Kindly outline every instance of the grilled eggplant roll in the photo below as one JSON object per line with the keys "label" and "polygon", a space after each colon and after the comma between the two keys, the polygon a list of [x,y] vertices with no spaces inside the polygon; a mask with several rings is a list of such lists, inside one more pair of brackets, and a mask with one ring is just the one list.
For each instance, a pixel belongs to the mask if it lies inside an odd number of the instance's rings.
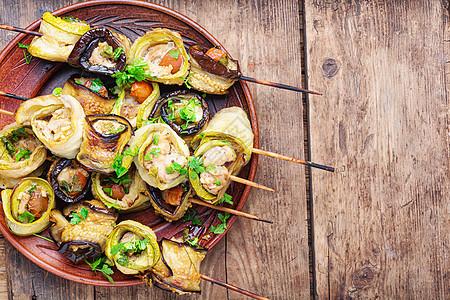
{"label": "grilled eggplant roll", "polygon": [[117,268],[121,272],[125,274],[137,274],[143,271],[148,270],[154,266],[160,259],[161,255],[156,235],[151,228],[132,220],[126,220],[118,224],[111,233],[108,238],[105,253],[107,257]]}
{"label": "grilled eggplant roll", "polygon": [[74,158],[79,151],[82,137],[84,119],[85,115],[82,106],[76,99],[68,95],[53,96],[55,95],[47,95],[30,99],[21,104],[15,115],[16,122],[19,124],[31,124],[33,131],[38,139],[54,154],[60,157],[71,159]]}
{"label": "grilled eggplant roll", "polygon": [[137,59],[142,59],[148,63],[151,77],[149,80],[160,82],[164,84],[175,84],[182,85],[189,72],[189,62],[187,54],[183,44],[183,41],[179,33],[172,31],[168,29],[156,28],[136,40],[131,47],[130,55],[131,61],[135,61]]}
{"label": "grilled eggplant roll", "polygon": [[143,126],[144,114],[148,116],[155,103],[160,96],[160,92],[159,85],[154,82],[150,84],[144,81],[132,83],[131,89],[126,88],[122,90],[117,101],[116,102],[112,111],[113,114],[120,115],[128,120],[134,128]]}
{"label": "grilled eggplant roll", "polygon": [[47,181],[36,177],[30,177],[22,180],[12,189],[6,189],[1,192],[2,203],[5,216],[5,220],[11,232],[17,235],[25,236],[40,232],[47,228],[50,224],[49,218],[50,212],[55,206],[55,200],[53,190]]}
{"label": "grilled eggplant roll", "polygon": [[193,138],[192,144],[197,147],[194,153],[196,164],[204,167],[197,170],[190,168],[189,173],[189,181],[199,197],[208,202],[214,203],[222,198],[226,190],[230,183],[229,175],[237,175],[245,164],[250,160],[253,147],[253,134],[251,126],[245,112],[240,107],[231,107],[223,109],[216,113],[202,133]]}
{"label": "grilled eggplant roll", "polygon": [[86,194],[89,190],[91,185],[90,173],[83,169],[77,161],[67,159],[59,158],[54,161],[49,170],[47,178],[54,191],[56,196],[63,201],[69,203],[74,203],[79,201],[84,198]]}
{"label": "grilled eggplant roll", "polygon": [[163,239],[161,242],[161,259],[152,269],[151,277],[155,286],[165,290],[171,291],[180,294],[189,294],[193,292],[200,292],[200,287],[199,285],[201,280],[200,265],[206,255],[207,251],[202,249],[196,249],[186,244],[171,240]]}
{"label": "grilled eggplant roll", "polygon": [[225,51],[217,48],[212,48],[207,51],[201,47],[195,45],[190,47],[189,51],[189,55],[191,63],[191,68],[189,76],[187,80],[190,85],[195,89],[199,91],[211,94],[224,94],[228,93],[228,89],[236,82],[241,75],[238,62],[229,58]]}
{"label": "grilled eggplant roll", "polygon": [[37,139],[30,126],[18,125],[17,123],[13,123],[3,128],[0,132],[0,176],[2,179],[9,178],[20,178],[28,175],[37,169],[46,161],[47,151],[43,144]]}
{"label": "grilled eggplant roll", "polygon": [[150,196],[150,201],[156,213],[160,215],[169,222],[176,221],[183,217],[186,212],[192,205],[190,199],[194,196],[194,192],[187,182],[185,182],[175,187],[162,191],[156,188],[147,185],[147,192]]}
{"label": "grilled eggplant roll", "polygon": [[135,136],[131,139],[129,145],[131,149],[138,149],[138,152],[134,159],[135,164],[142,179],[151,186],[164,190],[178,185],[186,179],[185,175],[187,171],[185,168],[189,154],[189,149],[185,142],[166,124],[150,124],[142,127],[135,132]]}
{"label": "grilled eggplant roll", "polygon": [[121,212],[134,212],[143,210],[151,206],[149,202],[150,197],[146,195],[146,183],[144,182],[135,168],[131,167],[127,173],[119,178],[114,175],[107,175],[96,173],[93,174],[92,179],[93,184],[92,187],[92,193],[96,199],[101,200],[107,207],[115,207]]}
{"label": "grilled eggplant roll", "polygon": [[189,142],[191,138],[205,127],[210,118],[210,114],[209,107],[203,97],[202,97],[197,93],[187,90],[178,90],[170,93],[158,100],[148,118],[149,119],[154,119],[159,117],[187,142]]}
{"label": "grilled eggplant roll", "polygon": [[[107,237],[112,231],[118,216],[117,214],[106,208],[103,203],[97,200],[92,200],[88,201],[82,201],[68,206],[61,212],[55,209],[50,212],[50,221],[54,223],[49,230],[52,237],[59,247],[59,252],[75,263],[77,263],[85,259],[92,261],[101,256],[106,246]],[[70,222],[67,218],[71,217]]]}
{"label": "grilled eggplant roll", "polygon": [[80,67],[86,71],[110,76],[116,72],[120,72],[125,69],[127,62],[127,56],[131,47],[131,43],[128,38],[109,29],[96,27],[90,30],[81,37],[75,45],[68,59],[68,63]]}
{"label": "grilled eggplant roll", "polygon": [[70,17],[57,17],[46,11],[43,15],[39,31],[44,35],[40,37],[34,37],[28,48],[28,52],[32,55],[46,60],[62,62],[67,62],[68,58],[74,47],[83,34],[90,30],[90,26],[84,22],[78,19]]}
{"label": "grilled eggplant roll", "polygon": [[83,108],[86,115],[109,114],[112,110],[118,97],[107,90],[113,87],[110,83],[110,79],[86,74],[83,75],[79,74],[73,74],[66,82],[63,87],[62,94],[72,96],[79,101]]}
{"label": "grilled eggplant roll", "polygon": [[86,117],[85,128],[83,136],[83,140],[77,158],[78,162],[89,169],[102,173],[107,174],[114,172],[112,165],[116,156],[121,154],[133,133],[131,125],[125,118],[114,115],[93,115]]}

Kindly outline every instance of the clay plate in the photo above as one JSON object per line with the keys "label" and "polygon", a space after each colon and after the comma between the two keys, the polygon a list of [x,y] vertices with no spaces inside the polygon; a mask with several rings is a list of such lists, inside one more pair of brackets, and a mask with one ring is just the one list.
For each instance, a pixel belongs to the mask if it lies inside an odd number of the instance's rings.
{"label": "clay plate", "polygon": [[[92,26],[103,26],[124,34],[134,40],[146,32],[158,27],[162,27],[177,31],[182,35],[186,47],[195,44],[208,48],[214,45],[222,46],[211,34],[190,19],[170,9],[150,3],[138,1],[92,1],[85,3],[78,3],[58,10],[53,13],[59,16],[72,16],[85,20]],[[33,37],[20,34],[7,45],[0,55],[0,90],[27,97],[51,93],[54,88],[61,87],[70,76],[78,70],[62,63],[55,63],[35,58],[28,65],[24,58],[23,51],[16,43],[29,44]],[[56,245],[35,236],[27,237],[16,236],[9,231],[6,225],[3,212],[0,207],[0,230],[12,245],[28,258],[41,267],[63,278],[82,283],[100,286],[112,286],[101,274],[95,275],[85,263],[75,265],[58,253]],[[229,94],[222,96],[208,96],[207,101],[213,114],[224,107],[240,106],[248,113],[255,136],[254,145],[256,149],[259,143],[257,120],[252,99],[246,84],[238,81],[230,90]],[[155,215],[151,208],[141,212],[122,215],[118,220],[133,219],[153,228],[159,239],[163,237],[170,238],[174,236],[179,237],[187,226],[181,221],[170,223]],[[210,224],[218,225],[217,211],[193,206],[199,213],[198,217],[204,225],[200,226],[190,227],[190,233],[200,237],[209,233]],[[230,186],[227,192],[232,195],[235,203],[233,208],[241,210],[250,192],[250,187],[235,183]],[[113,276],[116,286],[128,286],[142,284],[136,277],[123,275],[117,270]],[[251,161],[240,173],[240,177],[254,181],[258,158],[253,157]],[[0,97],[0,108],[13,111],[20,105],[21,101]],[[226,233],[219,235],[210,234],[210,240],[200,239],[200,244],[210,250]],[[11,117],[0,115],[0,129],[15,120]],[[37,31],[40,24],[40,19],[26,29]],[[228,222],[228,229],[234,222],[236,217],[232,216]],[[166,92],[174,88],[162,88],[162,93]],[[42,235],[49,237],[47,229]]]}

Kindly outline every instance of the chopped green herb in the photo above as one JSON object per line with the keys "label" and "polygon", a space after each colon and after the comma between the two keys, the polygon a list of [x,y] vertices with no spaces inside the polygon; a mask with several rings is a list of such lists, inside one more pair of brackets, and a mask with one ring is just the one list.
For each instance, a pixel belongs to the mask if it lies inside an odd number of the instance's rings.
{"label": "chopped green herb", "polygon": [[99,78],[95,78],[90,80],[91,82],[90,90],[97,93],[104,88],[104,84],[103,83]]}
{"label": "chopped green herb", "polygon": [[72,218],[70,222],[73,225],[75,225],[82,221],[86,220],[87,217],[89,212],[85,207],[82,207],[79,213],[75,212],[74,211],[71,215]]}
{"label": "chopped green herb", "polygon": [[122,53],[124,52],[122,48],[120,47],[119,47],[115,49],[113,55],[113,59],[117,61]]}
{"label": "chopped green herb", "polygon": [[198,246],[198,244],[199,238],[196,236],[192,238],[189,237],[189,230],[187,227],[183,232],[183,240],[189,244],[191,246],[197,248]]}
{"label": "chopped green herb", "polygon": [[62,88],[60,87],[55,88],[52,92],[52,93],[54,96],[58,96],[61,95],[62,91]]}
{"label": "chopped green herb", "polygon": [[118,243],[112,247],[110,251],[111,255],[115,255],[119,254],[121,256],[115,261],[118,263],[123,266],[127,266],[129,263],[129,261],[126,253],[130,251],[133,253],[139,253],[146,249],[149,242],[149,239],[145,239],[141,240],[136,237],[138,236],[134,236],[135,239],[129,241],[124,243]]}
{"label": "chopped green herb", "polygon": [[142,81],[146,79],[156,79],[156,77],[150,75],[149,67],[147,62],[145,62],[142,58],[138,58],[131,64],[127,66],[124,72],[117,72],[111,76],[116,79],[116,83],[119,88],[126,87],[130,87],[134,82],[138,81]]}
{"label": "chopped green herb", "polygon": [[186,129],[189,125],[190,122],[194,122],[198,120],[196,120],[195,111],[195,107],[197,106],[201,106],[201,105],[194,97],[189,100],[189,101],[184,107],[180,109],[180,115],[181,119],[185,120],[186,122],[183,129]]}
{"label": "chopped green herb", "polygon": [[201,173],[205,171],[205,167],[203,165],[203,160],[201,157],[191,156],[189,157],[188,158],[188,164],[189,168],[193,169],[196,173]]}
{"label": "chopped green herb", "polygon": [[103,188],[103,191],[109,195],[110,196],[112,196],[112,188]]}
{"label": "chopped green herb", "polygon": [[75,78],[74,82],[80,85],[84,85],[82,82],[76,79]]}
{"label": "chopped green herb", "polygon": [[217,180],[213,183],[216,184],[217,186],[221,186],[221,184],[220,180]]}
{"label": "chopped green herb", "polygon": [[28,49],[29,47],[29,45],[25,45],[18,42],[19,43],[17,43],[20,48],[23,48]]}
{"label": "chopped green herb", "polygon": [[32,195],[34,191],[35,191],[37,190],[37,186],[35,185],[29,189],[28,192],[31,196]]}
{"label": "chopped green herb", "polygon": [[134,156],[138,155],[139,151],[139,149],[140,148],[136,147],[134,152],[129,148],[124,151],[123,154],[126,155],[130,156]]}
{"label": "chopped green herb", "polygon": [[198,213],[198,212],[191,208],[188,209],[183,217],[183,222],[186,222],[191,221],[193,225],[197,225],[201,226],[202,224],[202,222],[197,218],[194,217],[199,214]]}
{"label": "chopped green herb", "polygon": [[11,132],[10,139],[14,142],[19,140],[19,138],[23,137],[27,137],[29,135],[25,130],[25,128],[21,127]]}
{"label": "chopped green herb", "polygon": [[15,154],[17,150],[16,148],[11,141],[9,141],[6,137],[2,136],[0,139],[4,144],[8,152],[8,153],[11,157]]}
{"label": "chopped green herb", "polygon": [[114,284],[114,282],[110,275],[112,275],[114,272],[109,265],[105,263],[106,259],[106,257],[104,256],[97,259],[97,260],[92,263],[89,263],[86,259],[85,261],[92,269],[97,275],[97,271],[101,272],[109,281],[110,282]]}
{"label": "chopped green herb", "polygon": [[188,171],[185,166],[183,166],[180,164],[176,162],[172,162],[172,164],[168,167],[166,167],[166,170],[168,174],[171,174],[176,172],[180,174],[181,175],[185,175],[189,172]]}
{"label": "chopped green herb", "polygon": [[125,126],[121,126],[116,129],[110,131],[107,133],[111,135],[112,134],[114,134],[122,131],[126,128]]}
{"label": "chopped green herb", "polygon": [[190,77],[194,74],[195,74],[195,73],[191,71],[188,76],[188,77],[185,78],[184,81],[185,84],[188,89],[191,89],[192,87],[192,86],[189,82]]}
{"label": "chopped green herb", "polygon": [[[106,203],[105,201],[105,205],[109,208],[113,208],[112,207],[120,211],[122,209],[117,205],[118,199],[117,200],[116,198],[115,203]],[[114,223],[114,222],[110,225],[113,227],[115,226]]]}
{"label": "chopped green herb", "polygon": [[32,60],[33,56],[27,52],[28,51],[24,49],[23,52],[24,57],[27,64],[30,64],[31,60]]}
{"label": "chopped green herb", "polygon": [[48,238],[36,233],[33,234],[33,235],[45,240],[46,240],[53,243],[54,241]]}
{"label": "chopped green herb", "polygon": [[173,49],[169,50],[169,55],[172,59],[173,58],[177,60],[178,59],[180,54],[180,50],[178,49]]}
{"label": "chopped green herb", "polygon": [[205,171],[211,171],[216,169],[216,166],[211,164],[212,165],[208,165],[205,169]]}
{"label": "chopped green herb", "polygon": [[76,22],[77,23],[86,23],[86,22],[74,17],[68,16],[66,17],[62,17],[61,19],[67,22],[72,23]]}
{"label": "chopped green herb", "polygon": [[115,157],[112,165],[111,166],[114,170],[118,178],[122,177],[124,175],[128,172],[128,169],[122,166],[122,162],[124,155],[126,151],[125,150],[124,154],[119,154]]}
{"label": "chopped green herb", "polygon": [[124,174],[122,177],[118,178],[116,178],[112,176],[110,176],[104,179],[104,184],[107,185],[117,184],[123,186],[132,182],[133,180],[134,179],[129,179],[128,174]]}
{"label": "chopped green herb", "polygon": [[232,200],[232,196],[228,194],[225,193],[223,197],[218,201],[214,204],[217,205],[223,203],[227,203],[232,205],[234,204]]}
{"label": "chopped green herb", "polygon": [[210,230],[210,232],[216,234],[220,234],[224,233],[227,228],[226,221],[229,219],[230,215],[229,213],[225,213],[225,215],[222,215],[220,212],[218,215],[219,220],[222,222],[216,226],[211,225]]}
{"label": "chopped green herb", "polygon": [[204,133],[200,133],[199,136],[199,138],[204,138],[205,134]]}
{"label": "chopped green herb", "polygon": [[113,55],[113,47],[109,45],[108,45],[104,47],[103,47],[102,51],[100,53],[101,56],[107,58],[111,58]]}
{"label": "chopped green herb", "polygon": [[206,98],[207,94],[205,93],[203,93],[202,96],[204,98]]}
{"label": "chopped green herb", "polygon": [[159,134],[155,134],[154,137],[153,143],[154,145],[158,145],[159,141]]}
{"label": "chopped green herb", "polygon": [[19,219],[22,223],[26,221],[28,221],[28,223],[32,223],[35,219],[34,215],[30,213],[31,212],[25,210],[23,213],[18,215]]}
{"label": "chopped green herb", "polygon": [[21,148],[20,148],[18,153],[16,155],[16,162],[19,162],[20,160],[20,159],[24,158],[25,160],[30,158],[30,154],[33,153],[27,149],[25,150]]}

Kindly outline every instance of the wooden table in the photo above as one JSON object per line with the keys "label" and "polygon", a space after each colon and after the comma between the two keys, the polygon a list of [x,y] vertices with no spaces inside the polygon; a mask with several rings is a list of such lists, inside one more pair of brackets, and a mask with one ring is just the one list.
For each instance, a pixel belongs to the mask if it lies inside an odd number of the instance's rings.
{"label": "wooden table", "polygon": [[[323,92],[323,96],[306,97],[297,93],[249,84],[258,114],[262,149],[302,158],[307,157],[316,162],[336,166],[336,173],[330,173],[264,157],[260,158],[256,181],[278,190],[276,194],[253,189],[244,211],[275,221],[273,225],[239,219],[224,239],[210,251],[202,266],[203,273],[274,299],[343,298],[449,299],[448,269],[449,225],[448,221],[449,183],[448,101],[449,17],[446,1],[334,1],[324,0],[290,1],[250,1],[220,0],[154,1],[178,11],[200,24],[221,41],[235,58],[239,59],[243,73],[249,76],[300,86]],[[35,266],[2,238],[0,242],[0,299],[188,299],[143,286],[124,288],[87,286],[61,279]],[[64,0],[1,1],[1,23],[25,27],[44,13],[78,1]],[[191,299],[242,299],[241,295],[207,283],[202,283],[203,293]],[[1,31],[0,42],[2,48],[14,37],[15,33]]]}

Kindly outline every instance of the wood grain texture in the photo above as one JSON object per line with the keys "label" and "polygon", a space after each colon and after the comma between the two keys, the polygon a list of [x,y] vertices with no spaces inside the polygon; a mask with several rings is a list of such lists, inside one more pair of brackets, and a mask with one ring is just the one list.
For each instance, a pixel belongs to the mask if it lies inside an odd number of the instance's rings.
{"label": "wood grain texture", "polygon": [[449,184],[448,103],[448,77],[443,66],[449,61],[448,50],[448,12],[445,6],[447,1],[333,1],[309,0],[305,2],[308,88],[324,92],[324,98],[310,97],[311,160],[334,163],[338,170],[334,176],[312,170],[314,242],[317,294],[319,299],[393,299],[448,299],[449,241],[448,206]]}

